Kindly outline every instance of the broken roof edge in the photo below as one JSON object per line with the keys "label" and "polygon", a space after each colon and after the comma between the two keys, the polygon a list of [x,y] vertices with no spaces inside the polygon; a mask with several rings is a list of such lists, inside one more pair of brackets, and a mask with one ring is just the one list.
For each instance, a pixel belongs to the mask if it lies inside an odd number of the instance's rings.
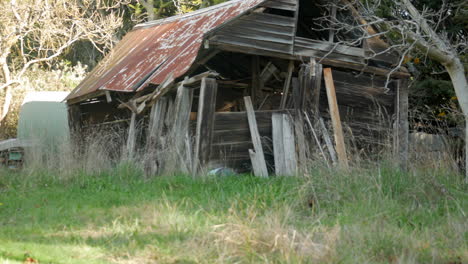
{"label": "broken roof edge", "polygon": [[[232,0],[227,2],[219,4],[188,13],[174,16],[149,22],[137,25],[126,34],[137,31],[165,25],[166,24],[175,22],[181,20],[186,20],[186,18],[201,16],[211,12],[215,12],[220,9],[230,8],[243,2],[249,2],[253,0]],[[129,93],[140,91],[147,88],[149,84],[158,84],[157,80],[153,82],[155,76],[161,73],[157,72],[150,73],[149,77],[147,76],[141,80],[139,85],[135,85],[132,90],[105,88],[103,84],[84,93],[80,94],[72,92],[70,94],[65,100],[69,105],[102,95],[105,91],[109,91]],[[256,8],[267,0],[254,0],[257,3],[239,13],[235,16],[214,27],[201,35],[202,39],[206,39],[206,34],[208,34],[219,26],[221,26],[231,22],[248,13],[252,10]],[[193,64],[200,59],[203,42],[197,47],[197,54],[190,62],[190,67],[186,69],[182,75],[179,73],[177,77],[180,77],[193,69]],[[83,82],[76,86],[79,87]],[[101,78],[100,76],[95,78]]]}

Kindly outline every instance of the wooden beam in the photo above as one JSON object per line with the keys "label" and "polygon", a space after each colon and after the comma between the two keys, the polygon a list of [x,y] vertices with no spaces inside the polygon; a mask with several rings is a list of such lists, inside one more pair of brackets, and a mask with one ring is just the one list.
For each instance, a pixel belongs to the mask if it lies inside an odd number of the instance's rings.
{"label": "wooden beam", "polygon": [[401,79],[397,81],[397,96],[396,113],[397,119],[396,130],[396,148],[397,148],[395,152],[397,156],[398,163],[401,169],[407,170],[408,166],[408,156],[409,134],[408,109],[409,109],[408,96],[409,91],[408,86],[408,79]]}
{"label": "wooden beam", "polygon": [[331,167],[330,166],[324,151],[319,140],[318,136],[306,111],[303,112],[303,113],[311,131],[314,137],[316,143],[321,153],[323,158],[327,165],[327,167]]}
{"label": "wooden beam", "polygon": [[285,155],[284,151],[283,138],[283,118],[281,113],[272,113],[272,127],[273,147],[275,167],[275,174],[278,176],[286,175],[285,159],[284,155]]}
{"label": "wooden beam", "polygon": [[254,155],[250,149],[248,154],[250,154],[255,175],[261,177],[268,177],[268,172],[264,156],[262,144],[255,117],[255,114],[251,99],[248,95],[244,99],[249,126],[250,131],[253,145],[254,145]]}
{"label": "wooden beam", "polygon": [[314,114],[315,118],[319,118],[320,106],[320,95],[321,89],[322,77],[323,65],[321,64],[316,63],[315,66],[315,77],[313,90],[312,95],[312,101]]}
{"label": "wooden beam", "polygon": [[287,98],[289,91],[292,75],[294,68],[294,61],[292,60],[290,60],[288,66],[288,71],[287,76],[285,80],[283,88],[283,92],[280,104],[280,109],[285,109]]}
{"label": "wooden beam", "polygon": [[327,94],[328,101],[329,105],[330,113],[334,130],[334,135],[336,147],[337,152],[340,165],[344,167],[344,168],[348,168],[348,161],[344,139],[343,132],[338,105],[337,101],[335,88],[333,80],[331,67],[323,69]]}
{"label": "wooden beam", "polygon": [[285,158],[285,175],[292,176],[296,175],[297,171],[297,165],[296,152],[294,135],[293,126],[290,116],[287,114],[283,114],[283,122],[282,120],[283,129],[282,133],[283,133],[284,156]]}
{"label": "wooden beam", "polygon": [[167,97],[163,97],[155,103],[151,108],[149,119],[149,123],[147,133],[146,147],[145,170],[146,175],[153,175],[157,173],[159,168],[162,167],[164,159],[157,156],[157,152],[162,146],[162,136],[165,118],[167,112],[167,108],[169,99]]}
{"label": "wooden beam", "polygon": [[319,125],[320,125],[323,137],[326,143],[327,148],[329,152],[333,165],[336,165],[337,163],[337,159],[335,150],[332,143],[331,138],[326,127],[324,122],[322,118],[319,118]]}
{"label": "wooden beam", "polygon": [[214,118],[215,111],[216,106],[217,84],[215,79],[207,78],[202,79],[198,105],[197,119],[196,138],[194,155],[192,173],[196,174],[200,168],[204,167],[208,162],[210,157],[212,140],[213,136]]}
{"label": "wooden beam", "polygon": [[131,119],[131,121],[129,125],[127,138],[126,147],[126,156],[125,158],[130,160],[134,158],[135,147],[136,143],[136,113],[132,112]]}
{"label": "wooden beam", "polygon": [[105,91],[105,94],[107,103],[111,103],[112,102],[112,98],[110,92],[109,91]]}
{"label": "wooden beam", "polygon": [[189,122],[192,105],[193,93],[194,89],[189,89],[183,85],[180,85],[178,89],[175,101],[175,108],[173,114],[174,119],[175,117],[174,124],[172,129],[173,145],[174,149],[177,156],[176,159],[179,164],[179,168],[182,168],[183,172],[187,173],[191,171],[192,167],[190,166],[191,162],[188,158],[191,154],[186,152],[187,148],[186,143],[188,137],[189,131]]}
{"label": "wooden beam", "polygon": [[260,71],[259,56],[252,56],[251,66],[252,76],[250,91],[250,97],[251,97],[254,104],[256,103],[256,100],[257,96],[260,96],[261,88]]}

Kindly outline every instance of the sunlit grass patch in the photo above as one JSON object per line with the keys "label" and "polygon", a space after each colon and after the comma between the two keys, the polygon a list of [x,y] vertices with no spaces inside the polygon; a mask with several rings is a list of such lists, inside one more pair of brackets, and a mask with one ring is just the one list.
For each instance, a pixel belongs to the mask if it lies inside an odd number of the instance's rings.
{"label": "sunlit grass patch", "polygon": [[42,263],[353,263],[464,263],[468,258],[466,211],[467,206],[466,187],[457,176],[436,172],[421,175],[400,172],[386,168],[359,169],[343,172],[338,170],[318,169],[303,177],[259,179],[248,175],[228,177],[205,177],[197,179],[185,176],[163,176],[147,180],[139,170],[126,165],[111,170],[94,173],[74,172],[65,178],[58,175],[49,178],[42,172],[23,175],[19,172],[0,175],[0,258],[2,263],[21,263],[30,257]]}

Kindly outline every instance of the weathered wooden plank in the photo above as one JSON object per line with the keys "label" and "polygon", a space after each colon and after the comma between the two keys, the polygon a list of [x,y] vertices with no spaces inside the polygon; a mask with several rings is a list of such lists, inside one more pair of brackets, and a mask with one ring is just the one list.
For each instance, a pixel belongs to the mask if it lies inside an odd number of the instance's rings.
{"label": "weathered wooden plank", "polygon": [[184,85],[180,85],[178,88],[176,97],[175,102],[175,106],[173,116],[175,118],[173,127],[171,135],[173,139],[172,146],[174,149],[178,163],[184,166],[180,166],[186,173],[190,172],[191,168],[188,164],[192,163],[188,158],[191,154],[186,152],[187,148],[187,139],[189,136],[189,122],[192,105],[193,93],[193,89],[187,89]]}
{"label": "weathered wooden plank", "polygon": [[248,120],[255,152],[249,150],[250,155],[252,160],[252,164],[256,176],[264,177],[268,177],[268,172],[263,151],[262,143],[260,137],[257,126],[257,123],[255,118],[255,114],[251,100],[249,96],[245,96],[244,99]]}
{"label": "weathered wooden plank", "polygon": [[283,92],[280,104],[280,109],[285,109],[287,99],[289,91],[292,75],[294,68],[294,61],[292,60],[290,60],[288,66],[288,73],[284,83],[283,90]]}
{"label": "weathered wooden plank", "polygon": [[283,2],[269,0],[261,4],[260,6],[265,7],[277,9],[292,11],[295,11],[296,9],[296,4],[291,3],[287,3]]}
{"label": "weathered wooden plank", "polygon": [[283,26],[265,23],[262,23],[254,22],[250,20],[238,20],[238,21],[232,24],[232,26],[226,27],[227,28],[222,30],[222,31],[226,31],[228,32],[233,28],[240,30],[247,30],[251,32],[255,32],[259,34],[272,34],[286,36],[294,37],[294,35],[293,28],[289,26]]}
{"label": "weathered wooden plank", "polygon": [[285,159],[284,155],[285,155],[284,151],[283,138],[283,114],[277,113],[272,114],[272,125],[273,147],[274,155],[275,169],[275,173],[277,176],[286,175]]}
{"label": "weathered wooden plank", "polygon": [[162,131],[164,124],[165,116],[167,109],[168,101],[169,101],[167,97],[163,97],[155,103],[151,108],[148,130],[147,135],[147,141],[149,148],[154,147],[154,143],[160,140],[160,136],[162,135]]}
{"label": "weathered wooden plank", "polygon": [[134,158],[135,147],[136,143],[136,113],[132,113],[131,116],[131,121],[129,125],[127,138],[126,147],[126,159],[128,159],[130,160]]}
{"label": "weathered wooden plank", "polygon": [[297,154],[299,169],[302,172],[307,172],[308,170],[307,166],[306,147],[306,143],[304,131],[304,119],[301,110],[296,110],[296,115],[294,119],[294,130],[296,138],[297,144]]}
{"label": "weathered wooden plank", "polygon": [[309,47],[301,47],[297,45],[294,45],[294,50],[293,54],[296,56],[308,57],[312,57],[319,58],[323,64],[327,64],[328,60],[346,62],[337,67],[347,68],[347,65],[354,65],[352,64],[362,65],[361,68],[365,68],[364,66],[366,62],[364,58],[365,57],[361,57],[344,54],[339,53],[335,52],[330,52],[317,49],[313,46]]}
{"label": "weathered wooden plank", "polygon": [[263,55],[259,51],[257,54],[257,50],[267,51],[272,52],[284,53],[289,54],[291,44],[285,43],[279,43],[274,41],[270,41],[256,40],[239,36],[215,35],[209,42],[215,45],[231,45],[238,49],[244,53],[249,53],[247,49],[251,49],[252,54]]}
{"label": "weathered wooden plank", "polygon": [[199,168],[205,166],[209,160],[213,133],[214,121],[214,117],[216,105],[217,84],[215,79],[207,78],[203,78],[202,80],[198,104],[197,121],[195,145],[192,173],[196,174]]}
{"label": "weathered wooden plank", "polygon": [[331,68],[323,68],[326,89],[330,112],[331,117],[334,130],[334,135],[337,153],[338,153],[338,158],[341,166],[348,169],[348,161],[344,139],[343,132],[336,95],[332,74]]}
{"label": "weathered wooden plank", "polygon": [[314,59],[311,60],[311,65],[314,69],[312,71],[314,75],[313,77],[314,83],[313,81],[312,94],[312,108],[315,118],[318,118],[319,113],[320,101],[321,84],[322,80],[322,64],[320,64],[316,63]]}
{"label": "weathered wooden plank", "polygon": [[106,101],[107,103],[111,103],[112,102],[112,98],[110,92],[109,91],[105,91]]}
{"label": "weathered wooden plank", "polygon": [[262,39],[258,37],[268,37],[268,39],[277,39],[283,42],[292,43],[293,37],[292,32],[290,28],[270,25],[260,27],[257,25],[251,25],[247,23],[238,23],[229,27],[224,30],[219,31],[217,34],[222,35],[234,35],[245,36],[251,38],[255,38]]}
{"label": "weathered wooden plank", "polygon": [[337,164],[337,159],[335,150],[332,143],[331,138],[326,127],[324,122],[322,118],[320,116],[319,121],[319,125],[320,125],[323,137],[326,143],[327,148],[329,152],[332,162],[334,165]]}
{"label": "weathered wooden plank", "polygon": [[250,89],[250,95],[254,104],[255,104],[257,96],[260,96],[261,90],[261,86],[262,86],[260,78],[260,66],[259,57],[257,56],[252,56],[251,66],[252,76],[251,84]]}
{"label": "weathered wooden plank", "polygon": [[[221,130],[245,129],[248,130],[249,128],[247,115],[245,111],[240,112],[219,112],[215,113],[215,124],[214,128],[216,131]],[[271,114],[279,112],[285,112],[278,110],[259,110],[255,111],[256,119],[258,127],[271,127]]]}
{"label": "weathered wooden plank", "polygon": [[230,31],[222,31],[215,35],[216,38],[232,40],[232,41],[239,38],[239,42],[246,44],[250,44],[250,45],[258,43],[262,43],[270,45],[276,44],[277,46],[282,44],[283,45],[288,45],[288,47],[292,46],[293,42],[293,37],[274,34],[259,34],[255,32],[251,32],[242,30],[236,30]]}
{"label": "weathered wooden plank", "polygon": [[332,51],[336,53],[352,56],[361,57],[365,57],[367,52],[363,49],[334,43],[318,40],[296,37],[295,40],[295,45],[299,48],[308,48],[313,47],[314,49],[323,51],[327,52]]}
{"label": "weathered wooden plank", "polygon": [[397,146],[396,154],[399,165],[403,170],[407,170],[408,166],[408,156],[409,134],[408,111],[409,107],[408,98],[408,79],[400,79],[397,83],[397,99],[398,101],[396,105],[397,107],[396,111],[397,119],[397,129],[396,133],[397,137],[396,148]]}
{"label": "weathered wooden plank", "polygon": [[[233,129],[227,130],[214,130],[213,140],[213,144],[215,144],[223,142],[236,142],[249,141],[251,140],[250,131],[249,129],[235,129],[236,124],[232,124]],[[271,123],[266,126],[258,126],[258,129],[261,137],[270,137],[271,139]]]}
{"label": "weathered wooden plank", "polygon": [[283,114],[283,122],[282,120],[283,132],[282,130],[283,136],[284,155],[285,161],[285,176],[292,176],[296,175],[297,171],[297,162],[295,144],[294,134],[292,120],[291,122],[291,117],[287,114]]}
{"label": "weathered wooden plank", "polygon": [[283,16],[265,13],[256,13],[254,12],[247,16],[245,16],[241,19],[245,20],[249,20],[254,22],[258,22],[267,24],[276,25],[288,26],[293,27],[295,22],[294,18],[290,17]]}
{"label": "weathered wooden plank", "polygon": [[329,164],[328,160],[323,149],[320,141],[317,134],[315,129],[306,111],[303,111],[303,113],[311,131],[314,137],[316,144],[318,147],[328,167],[330,167]]}

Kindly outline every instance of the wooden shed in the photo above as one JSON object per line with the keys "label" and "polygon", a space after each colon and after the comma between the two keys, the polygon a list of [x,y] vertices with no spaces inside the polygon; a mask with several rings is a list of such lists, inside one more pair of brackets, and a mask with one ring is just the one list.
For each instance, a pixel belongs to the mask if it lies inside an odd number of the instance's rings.
{"label": "wooden shed", "polygon": [[[187,172],[197,172],[200,168],[229,167],[242,171],[253,170],[256,175],[281,174],[290,175],[305,167],[314,153],[346,166],[348,160],[345,145],[352,139],[353,147],[368,153],[379,152],[380,146],[391,143],[399,158],[406,159],[408,135],[407,113],[408,109],[407,72],[403,70],[393,70],[398,57],[392,54],[369,56],[372,52],[385,50],[387,43],[374,37],[353,46],[342,45],[340,41],[354,38],[353,33],[313,29],[316,19],[330,11],[318,0],[234,0],[190,13],[138,25],[122,39],[116,47],[67,98],[71,123],[76,134],[86,135],[90,129],[97,127],[104,128],[119,125],[125,130],[124,155],[143,157],[151,174],[174,162],[177,168]],[[336,19],[347,19],[352,23],[359,23],[358,15],[337,10]],[[325,123],[333,124],[329,137]]]}

